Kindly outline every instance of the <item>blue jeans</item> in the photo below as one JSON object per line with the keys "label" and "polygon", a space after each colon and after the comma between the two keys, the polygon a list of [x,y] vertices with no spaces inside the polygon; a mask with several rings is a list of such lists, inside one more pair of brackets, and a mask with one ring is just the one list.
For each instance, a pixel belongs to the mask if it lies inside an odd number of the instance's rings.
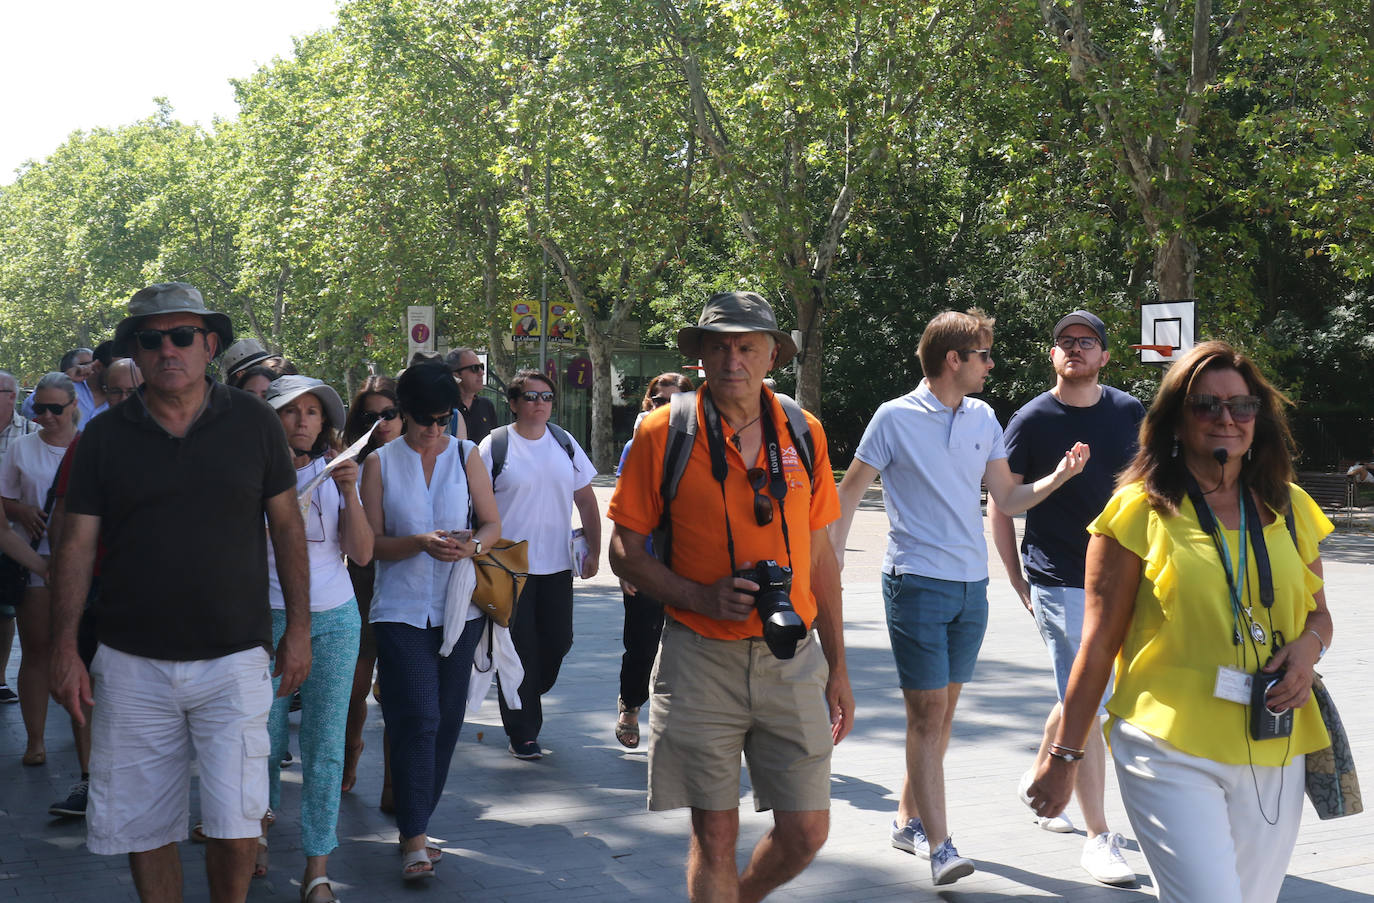
{"label": "blue jeans", "polygon": [[465,715],[467,693],[475,650],[486,622],[485,616],[468,620],[458,641],[448,657],[439,656],[443,638],[442,627],[419,628],[396,622],[372,622],[377,643],[382,710],[388,731],[397,826],[404,838],[427,834],[428,821],[442,795],[451,760]]}

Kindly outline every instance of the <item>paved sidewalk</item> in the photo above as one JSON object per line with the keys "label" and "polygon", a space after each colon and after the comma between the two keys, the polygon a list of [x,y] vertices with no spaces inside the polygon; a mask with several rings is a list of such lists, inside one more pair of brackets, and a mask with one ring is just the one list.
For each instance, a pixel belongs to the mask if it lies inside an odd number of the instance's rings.
{"label": "paved sidewalk", "polygon": [[[436,879],[419,888],[402,887],[393,822],[375,808],[381,781],[381,716],[373,706],[357,789],[343,798],[339,848],[330,861],[336,891],[344,902],[465,898],[489,903],[543,900],[683,900],[687,813],[649,813],[644,806],[645,753],[622,750],[612,733],[620,651],[621,597],[609,571],[577,586],[576,643],[546,704],[547,722],[541,741],[555,754],[532,764],[510,758],[493,698],[465,725],[444,799],[430,829],[446,852]],[[1033,754],[1054,690],[1038,635],[992,562],[991,621],[975,680],[965,689],[946,766],[952,829],[961,852],[977,861],[977,873],[935,894],[926,863],[889,848],[887,834],[902,776],[904,717],[888,645],[877,578],[887,520],[875,499],[859,512],[846,561],[846,633],[858,714],[857,728],[834,754],[832,836],[813,865],[772,899],[814,901],[1001,901],[1005,900],[1132,901],[1153,898],[1151,880],[1133,839],[1126,856],[1141,876],[1138,889],[1116,889],[1094,884],[1077,865],[1083,837],[1040,832],[1016,797],[1016,781]],[[48,721],[48,766],[22,767],[23,731],[17,706],[3,706],[0,720],[0,901],[135,901],[124,859],[92,856],[84,848],[84,823],[50,819],[45,810],[77,778],[66,716],[54,707]],[[1374,636],[1374,609],[1364,603],[1374,582],[1374,536],[1338,533],[1324,546],[1329,596],[1339,632],[1322,670],[1342,708],[1368,788],[1374,789],[1374,718],[1359,714],[1374,707],[1374,653],[1359,639]],[[1374,900],[1374,815],[1320,823],[1305,805],[1304,824],[1280,900],[1337,903]],[[273,865],[267,879],[253,882],[250,901],[299,899],[298,765],[286,770],[285,804],[271,837]],[[206,901],[202,846],[182,845],[188,901]],[[741,818],[741,862],[771,821],[753,812],[747,796]],[[1114,829],[1132,838],[1109,769],[1108,814]],[[609,488],[597,488],[604,510]]]}

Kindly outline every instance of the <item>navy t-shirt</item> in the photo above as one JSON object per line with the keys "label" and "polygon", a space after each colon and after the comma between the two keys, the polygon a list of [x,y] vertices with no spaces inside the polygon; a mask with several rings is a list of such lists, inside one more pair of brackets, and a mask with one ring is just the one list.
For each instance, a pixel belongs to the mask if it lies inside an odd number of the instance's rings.
{"label": "navy t-shirt", "polygon": [[1030,483],[1055,471],[1066,450],[1079,441],[1089,444],[1091,454],[1084,470],[1027,512],[1022,548],[1024,563],[1030,582],[1044,586],[1083,586],[1089,523],[1100,513],[1113,492],[1115,478],[1136,453],[1139,424],[1145,414],[1142,404],[1132,396],[1104,385],[1101,399],[1092,407],[1076,407],[1063,404],[1050,392],[1043,393],[1014,413],[1004,433],[1010,470]]}

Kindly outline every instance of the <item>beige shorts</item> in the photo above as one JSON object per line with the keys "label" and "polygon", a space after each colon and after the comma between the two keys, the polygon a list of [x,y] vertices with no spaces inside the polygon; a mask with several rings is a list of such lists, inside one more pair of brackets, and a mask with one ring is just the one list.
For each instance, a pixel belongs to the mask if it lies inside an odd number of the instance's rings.
{"label": "beige shorts", "polygon": [[164,661],[131,655],[101,644],[91,666],[94,700],[87,847],[94,853],[107,855],[151,850],[186,838],[192,753],[199,762],[201,808],[204,834],[213,838],[257,838],[268,803],[268,756],[270,749],[266,726],[273,695],[268,653],[259,647],[214,659],[197,661]]}
{"label": "beige shorts", "polygon": [[653,674],[649,750],[649,809],[662,810],[686,807],[716,811],[738,809],[740,798],[740,755],[746,757],[756,810],[816,811],[830,808],[830,762],[833,745],[825,695],[828,667],[814,631],[799,645],[793,659],[777,660],[761,640],[719,640],[706,638],[667,617]]}

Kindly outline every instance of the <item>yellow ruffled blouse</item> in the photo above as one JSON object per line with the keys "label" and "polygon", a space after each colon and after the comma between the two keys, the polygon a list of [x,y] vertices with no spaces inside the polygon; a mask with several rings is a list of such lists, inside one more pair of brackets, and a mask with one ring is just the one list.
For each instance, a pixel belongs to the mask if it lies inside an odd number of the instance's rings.
{"label": "yellow ruffled blouse", "polygon": [[[1214,696],[1218,667],[1226,664],[1252,674],[1269,656],[1268,640],[1259,646],[1259,661],[1247,636],[1239,647],[1233,643],[1233,618],[1226,575],[1212,540],[1201,528],[1190,500],[1183,498],[1178,516],[1162,516],[1150,507],[1142,482],[1119,489],[1087,530],[1112,538],[1143,561],[1132,618],[1116,661],[1116,688],[1108,704],[1107,735],[1118,718],[1193,755],[1228,764],[1287,765],[1294,756],[1324,748],[1331,743],[1313,700],[1295,712],[1292,737],[1255,742],[1249,737],[1248,707]],[[1278,629],[1290,643],[1302,635],[1308,613],[1316,607],[1314,596],[1324,582],[1306,566],[1318,558],[1318,545],[1334,528],[1305,490],[1290,486],[1297,539],[1296,549],[1282,514],[1263,530],[1271,562],[1275,599],[1271,610],[1261,606],[1253,549],[1248,557],[1244,604],[1253,606],[1254,619],[1267,633]],[[1240,548],[1238,531],[1224,530],[1235,572]]]}

